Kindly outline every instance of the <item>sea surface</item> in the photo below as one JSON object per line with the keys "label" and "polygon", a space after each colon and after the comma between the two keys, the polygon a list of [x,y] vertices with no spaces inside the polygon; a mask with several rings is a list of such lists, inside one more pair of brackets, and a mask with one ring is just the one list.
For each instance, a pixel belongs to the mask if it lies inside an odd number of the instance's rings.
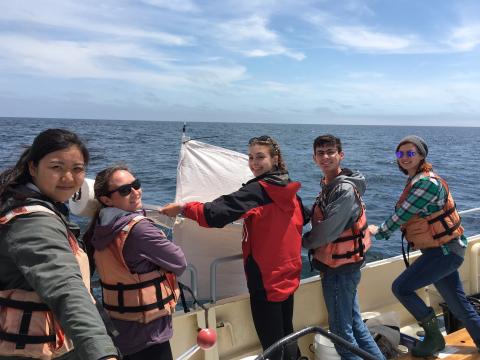
{"label": "sea surface", "polygon": [[[366,203],[369,223],[378,225],[391,214],[393,207],[405,184],[406,177],[398,170],[394,155],[395,147],[402,137],[413,134],[423,137],[429,146],[428,160],[434,165],[434,170],[446,179],[460,210],[480,207],[479,188],[480,178],[478,140],[480,136],[480,128],[452,127],[371,126],[281,124],[213,123],[187,122],[187,135],[215,145],[246,153],[248,140],[252,137],[267,134],[278,139],[292,179],[302,182],[300,194],[305,204],[312,204],[319,189],[320,171],[312,161],[312,144],[315,137],[328,132],[342,139],[345,155],[343,166],[361,171],[366,177],[368,186],[364,198]],[[99,170],[119,162],[126,162],[141,180],[144,191],[144,202],[162,205],[174,200],[176,183],[176,169],[180,148],[183,122],[119,121],[107,120],[47,119],[19,118],[0,118],[0,171],[13,166],[25,146],[30,144],[39,132],[48,128],[59,127],[73,130],[85,140],[91,153],[91,159],[87,176],[94,178]],[[398,232],[389,240],[375,241],[369,255],[369,261],[401,254],[401,240]],[[480,212],[462,216],[467,235],[480,234]],[[82,226],[86,226],[86,220],[77,218]]]}

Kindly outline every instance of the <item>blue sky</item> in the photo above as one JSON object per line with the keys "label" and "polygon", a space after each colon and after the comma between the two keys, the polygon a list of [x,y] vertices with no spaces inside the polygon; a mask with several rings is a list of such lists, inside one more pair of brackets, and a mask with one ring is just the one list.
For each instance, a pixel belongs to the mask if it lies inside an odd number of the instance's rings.
{"label": "blue sky", "polygon": [[220,1],[172,0],[3,0],[0,6],[0,116],[54,117],[147,120],[315,123],[451,125],[480,126],[480,2],[457,0],[342,0],[322,1],[298,0],[224,0]]}

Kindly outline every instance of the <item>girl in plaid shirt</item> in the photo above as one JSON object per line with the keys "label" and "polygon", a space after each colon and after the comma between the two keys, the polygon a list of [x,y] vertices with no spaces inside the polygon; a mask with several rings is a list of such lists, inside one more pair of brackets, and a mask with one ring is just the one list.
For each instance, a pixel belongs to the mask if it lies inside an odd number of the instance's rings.
{"label": "girl in plaid shirt", "polygon": [[411,350],[414,357],[427,357],[445,348],[445,342],[439,328],[433,308],[427,306],[415,291],[432,283],[441,295],[456,318],[462,321],[476,345],[480,350],[480,317],[466,298],[458,271],[463,262],[467,242],[464,236],[460,218],[455,208],[453,198],[449,192],[447,183],[432,171],[432,165],[425,161],[428,151],[427,143],[419,136],[411,135],[401,140],[396,150],[397,162],[400,170],[408,176],[407,185],[396,207],[395,212],[378,227],[374,225],[369,226],[369,230],[378,239],[388,239],[392,232],[400,228],[408,242],[421,251],[422,255],[401,274],[392,284],[392,291],[398,299],[421,324],[425,331],[424,340]]}

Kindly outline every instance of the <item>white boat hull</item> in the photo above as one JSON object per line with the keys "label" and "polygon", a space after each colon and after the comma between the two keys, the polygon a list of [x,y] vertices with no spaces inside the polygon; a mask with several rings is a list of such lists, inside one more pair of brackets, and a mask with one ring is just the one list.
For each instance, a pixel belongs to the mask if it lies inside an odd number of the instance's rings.
{"label": "white boat hull", "polygon": [[[216,327],[218,336],[217,345],[206,351],[199,351],[191,358],[208,360],[225,359],[239,359],[260,353],[261,349],[251,318],[248,294],[238,296],[221,300],[213,304],[208,305],[208,319],[209,327]],[[398,314],[402,327],[415,324],[415,320],[396,299],[391,291],[391,285],[394,279],[403,271],[405,266],[401,255],[392,258],[368,263],[362,270],[362,278],[358,290],[360,303],[362,312],[383,312],[394,311]],[[296,330],[313,325],[327,326],[327,314],[324,302],[319,276],[303,279],[300,287],[295,294],[294,325]],[[196,341],[197,329],[206,327],[205,310],[200,309],[189,313],[177,312],[174,316],[174,336],[171,342],[175,359],[189,349]],[[469,244],[464,263],[460,269],[460,274],[466,294],[479,293],[479,274],[480,234],[469,238]],[[440,314],[441,309],[438,304],[443,301],[433,285],[418,290],[420,296]],[[314,335],[301,338],[299,344],[303,355],[309,356],[313,360],[313,354],[310,349]],[[417,251],[409,255],[411,262],[420,255]]]}

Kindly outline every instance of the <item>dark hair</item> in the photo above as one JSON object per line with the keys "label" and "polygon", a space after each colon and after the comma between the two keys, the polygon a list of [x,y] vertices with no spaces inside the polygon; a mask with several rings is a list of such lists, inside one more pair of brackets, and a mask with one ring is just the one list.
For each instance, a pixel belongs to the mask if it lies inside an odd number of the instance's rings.
{"label": "dark hair", "polygon": [[96,211],[90,223],[88,228],[83,237],[90,263],[91,268],[94,269],[93,256],[94,249],[91,241],[95,227],[98,222],[99,214],[102,208],[107,207],[100,199],[101,196],[105,196],[109,191],[109,183],[113,175],[116,171],[123,170],[131,172],[126,164],[119,164],[107,168],[97,173],[94,184],[94,193],[95,197],[101,205]]}
{"label": "dark hair", "polygon": [[270,150],[270,157],[278,156],[277,170],[282,171],[287,171],[287,167],[285,162],[283,159],[281,152],[280,147],[277,141],[273,138],[267,135],[265,135],[258,137],[254,137],[250,139],[248,145],[251,146],[256,145],[269,146]]}
{"label": "dark hair", "polygon": [[85,165],[88,165],[89,159],[89,153],[85,145],[79,137],[73,132],[63,129],[47,129],[36,136],[31,146],[28,146],[21,155],[15,166],[0,173],[0,199],[3,201],[8,190],[11,186],[19,184],[26,184],[33,181],[29,171],[29,163],[31,162],[37,167],[42,158],[53,152],[70,148],[72,146],[77,146],[82,153],[84,159]]}
{"label": "dark hair", "polygon": [[95,178],[94,189],[95,198],[101,203],[103,207],[107,206],[101,202],[100,197],[103,196],[107,196],[110,190],[109,187],[109,183],[114,173],[121,170],[127,171],[132,173],[126,164],[119,164],[107,168],[99,172]]}
{"label": "dark hair", "polygon": [[[431,163],[427,162],[425,158],[423,158],[420,162],[415,173],[415,175],[416,175],[421,172],[428,172],[433,170],[433,166]],[[408,171],[401,167],[399,160],[398,158],[397,161],[397,165],[400,171],[406,175],[408,175]],[[413,145],[417,148],[417,153],[419,153],[418,148],[415,144],[411,143]]]}
{"label": "dark hair", "polygon": [[314,141],[313,144],[313,148],[314,154],[318,147],[331,146],[335,146],[338,152],[342,152],[342,145],[341,140],[333,135],[329,134],[319,135]]}

